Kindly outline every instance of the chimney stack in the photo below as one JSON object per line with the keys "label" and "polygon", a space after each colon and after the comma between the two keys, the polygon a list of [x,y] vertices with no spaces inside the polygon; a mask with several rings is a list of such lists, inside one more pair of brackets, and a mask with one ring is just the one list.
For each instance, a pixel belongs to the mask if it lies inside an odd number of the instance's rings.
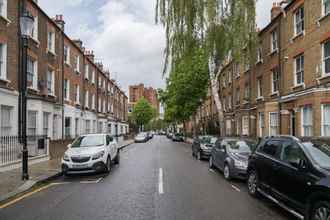
{"label": "chimney stack", "polygon": [[92,51],[89,50],[86,50],[85,52],[85,56],[91,60],[93,62],[94,62],[95,54],[94,56],[94,51],[90,50]]}
{"label": "chimney stack", "polygon": [[102,72],[103,70],[103,66],[102,62],[97,62],[96,65]]}
{"label": "chimney stack", "polygon": [[65,29],[65,22],[63,18],[63,15],[56,15],[54,19],[53,19],[55,22],[61,29],[63,32]]}
{"label": "chimney stack", "polygon": [[280,13],[281,15],[282,10],[281,5],[279,3],[275,2],[274,1],[271,11],[271,20],[272,20],[278,16]]}
{"label": "chimney stack", "polygon": [[73,39],[74,44],[80,48],[82,51],[83,49],[83,44],[82,40],[78,39],[74,40]]}

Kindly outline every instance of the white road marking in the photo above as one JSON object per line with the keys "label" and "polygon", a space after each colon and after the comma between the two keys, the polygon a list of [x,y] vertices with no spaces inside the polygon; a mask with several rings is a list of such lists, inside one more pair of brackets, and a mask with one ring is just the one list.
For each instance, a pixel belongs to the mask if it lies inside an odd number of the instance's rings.
{"label": "white road marking", "polygon": [[241,190],[237,187],[235,185],[231,185],[232,188],[238,192],[241,192]]}
{"label": "white road marking", "polygon": [[102,177],[94,181],[93,180],[81,181],[79,182],[82,184],[95,184],[100,182],[103,178]]}
{"label": "white road marking", "polygon": [[161,168],[159,168],[159,179],[158,188],[159,194],[163,194],[164,193],[163,184],[163,169]]}

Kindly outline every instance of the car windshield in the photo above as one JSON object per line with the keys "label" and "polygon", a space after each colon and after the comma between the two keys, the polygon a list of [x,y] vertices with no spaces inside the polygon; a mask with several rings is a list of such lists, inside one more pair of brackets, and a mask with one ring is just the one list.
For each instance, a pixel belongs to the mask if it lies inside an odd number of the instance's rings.
{"label": "car windshield", "polygon": [[136,136],[140,137],[144,137],[148,134],[144,133],[141,133]]}
{"label": "car windshield", "polygon": [[71,147],[73,148],[88,147],[92,147],[103,146],[104,144],[104,136],[100,135],[97,135],[93,136],[82,136],[77,138],[73,143]]}
{"label": "car windshield", "polygon": [[330,144],[325,142],[326,141],[318,140],[312,140],[314,141],[305,142],[303,143],[315,162],[318,163],[319,166],[326,169],[330,169]]}
{"label": "car windshield", "polygon": [[215,138],[210,136],[201,136],[200,138],[199,136],[200,143],[205,144],[212,144],[212,142],[213,140],[215,144],[216,140],[214,141]]}
{"label": "car windshield", "polygon": [[254,145],[253,142],[248,141],[244,141],[238,140],[240,141],[234,140],[230,141],[228,141],[229,149],[229,150],[233,152],[244,153],[250,153],[252,150]]}

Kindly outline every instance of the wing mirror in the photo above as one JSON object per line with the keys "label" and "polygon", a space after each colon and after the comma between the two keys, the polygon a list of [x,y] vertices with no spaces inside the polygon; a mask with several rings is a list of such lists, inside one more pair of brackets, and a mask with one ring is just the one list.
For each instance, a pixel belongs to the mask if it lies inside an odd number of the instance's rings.
{"label": "wing mirror", "polygon": [[290,164],[300,170],[305,170],[307,168],[307,164],[306,160],[302,159],[297,160],[299,161],[290,162]]}
{"label": "wing mirror", "polygon": [[69,150],[72,146],[72,144],[68,144],[67,147]]}

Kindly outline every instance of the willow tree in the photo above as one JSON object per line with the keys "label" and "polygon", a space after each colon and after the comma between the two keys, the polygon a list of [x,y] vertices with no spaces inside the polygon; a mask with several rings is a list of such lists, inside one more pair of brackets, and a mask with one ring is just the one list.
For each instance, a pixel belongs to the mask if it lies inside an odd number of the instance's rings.
{"label": "willow tree", "polygon": [[209,73],[212,91],[218,112],[220,125],[222,132],[224,127],[223,118],[223,105],[218,93],[218,77],[225,63],[226,59],[230,59],[234,62],[240,63],[244,59],[244,55],[249,54],[250,62],[254,62],[256,39],[256,21],[255,23],[256,0],[156,0],[156,23],[160,23],[165,27],[166,33],[165,63],[163,73],[168,72],[168,68],[175,68],[176,61],[185,55],[192,53],[192,44],[199,42],[209,56]]}

